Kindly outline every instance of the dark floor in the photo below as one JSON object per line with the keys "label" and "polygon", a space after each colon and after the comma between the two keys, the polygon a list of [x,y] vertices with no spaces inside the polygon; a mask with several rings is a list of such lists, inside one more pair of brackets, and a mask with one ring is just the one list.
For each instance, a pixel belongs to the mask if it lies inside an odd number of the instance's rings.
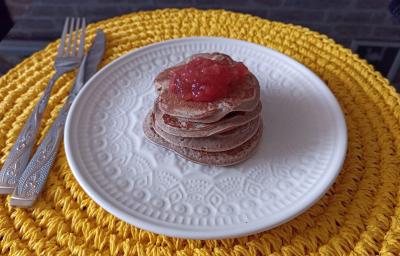
{"label": "dark floor", "polygon": [[84,16],[92,22],[140,10],[176,7],[180,8],[191,7],[206,9],[211,8],[219,8],[256,15],[267,19],[302,25],[325,34],[347,47],[351,47],[376,66],[386,76],[390,76],[394,84],[400,84],[397,73],[400,63],[400,54],[398,54],[400,46],[400,23],[393,17],[388,8],[391,0],[222,0],[218,1],[204,0],[144,0],[140,1],[122,0],[109,1],[105,0],[5,0],[15,24],[0,44],[0,75],[5,72],[31,53],[40,49],[59,36],[65,16]]}

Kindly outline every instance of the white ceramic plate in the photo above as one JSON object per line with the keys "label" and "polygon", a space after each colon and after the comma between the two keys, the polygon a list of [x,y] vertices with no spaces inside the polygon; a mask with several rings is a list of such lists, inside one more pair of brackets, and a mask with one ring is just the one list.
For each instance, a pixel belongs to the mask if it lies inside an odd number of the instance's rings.
{"label": "white ceramic plate", "polygon": [[[138,227],[168,236],[198,239],[215,239],[247,235],[269,229],[288,221],[304,211],[317,201],[333,183],[342,166],[347,146],[347,136],[344,118],[338,103],[326,85],[311,71],[292,59],[273,50],[254,44],[237,40],[209,37],[196,37],[168,41],[147,46],[129,53],[110,63],[91,79],[75,101],[69,114],[65,131],[65,147],[69,164],[77,180],[90,197],[106,210],[121,219]],[[160,71],[177,63],[194,53],[215,51],[228,54],[238,61],[243,61],[260,82],[264,133],[256,153],[244,163],[231,167],[214,167],[195,164],[149,142],[142,132],[142,121],[154,102],[155,96],[152,80]]]}

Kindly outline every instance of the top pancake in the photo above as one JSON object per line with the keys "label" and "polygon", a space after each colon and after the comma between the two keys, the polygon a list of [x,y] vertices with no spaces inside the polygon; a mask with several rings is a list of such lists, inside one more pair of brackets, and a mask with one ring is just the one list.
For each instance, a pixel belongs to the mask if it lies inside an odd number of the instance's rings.
{"label": "top pancake", "polygon": [[219,53],[206,53],[194,55],[188,59],[183,63],[179,64],[160,73],[155,79],[154,84],[159,94],[158,101],[158,106],[161,112],[173,116],[187,119],[190,121],[204,123],[210,123],[218,121],[227,114],[234,111],[253,111],[257,105],[260,97],[260,90],[258,81],[254,75],[250,73],[240,85],[234,85],[226,97],[210,102],[187,101],[179,98],[176,94],[169,93],[168,89],[170,72],[175,68],[188,62],[192,59],[200,56],[206,58],[214,59],[223,58],[227,58],[233,62],[233,60],[227,55]]}

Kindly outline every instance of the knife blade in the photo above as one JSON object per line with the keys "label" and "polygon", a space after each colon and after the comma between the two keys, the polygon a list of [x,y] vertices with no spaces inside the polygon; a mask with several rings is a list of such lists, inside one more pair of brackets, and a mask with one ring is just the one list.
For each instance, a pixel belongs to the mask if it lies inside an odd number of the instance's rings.
{"label": "knife blade", "polygon": [[85,82],[89,80],[96,72],[104,54],[106,41],[105,35],[103,31],[101,30],[97,30],[95,39],[87,55],[87,65],[85,68],[84,72],[84,76]]}
{"label": "knife blade", "polygon": [[105,45],[105,37],[103,32],[98,29],[96,36],[88,53],[84,58],[80,67],[73,86],[67,100],[56,119],[52,125],[30,161],[20,177],[11,197],[10,204],[11,206],[20,207],[29,207],[33,205],[41,191],[45,183],[50,170],[55,160],[63,135],[64,127],[68,112],[75,98],[88,79],[94,75],[99,65],[104,53]]}
{"label": "knife blade", "polygon": [[101,30],[97,30],[95,38],[86,56],[84,61],[86,62],[82,71],[78,73],[77,80],[71,92],[69,99],[73,100],[79,92],[84,84],[95,74],[104,54],[106,43],[105,33]]}

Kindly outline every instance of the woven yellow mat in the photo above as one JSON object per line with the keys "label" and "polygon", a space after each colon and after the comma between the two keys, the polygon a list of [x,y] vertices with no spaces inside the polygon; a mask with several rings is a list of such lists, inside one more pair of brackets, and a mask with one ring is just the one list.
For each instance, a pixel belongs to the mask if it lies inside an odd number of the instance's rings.
{"label": "woven yellow mat", "polygon": [[[144,231],[119,220],[103,210],[86,195],[75,180],[67,164],[64,149],[60,150],[43,193],[33,209],[14,209],[9,206],[9,197],[0,196],[0,253],[7,255],[172,255],[374,255],[400,255],[400,98],[384,78],[365,62],[327,37],[298,26],[287,25],[241,14],[217,10],[201,11],[192,9],[176,10],[170,9],[136,13],[103,21],[89,26],[87,47],[93,38],[96,28],[101,28],[106,32],[108,43],[103,66],[131,50],[148,44],[174,38],[198,35],[220,36],[241,39],[270,47],[290,56],[307,66],[325,81],[338,99],[345,114],[349,135],[349,147],[344,166],[334,185],[324,197],[309,210],[295,219],[272,230],[243,238],[201,241],[176,239]],[[53,42],[45,49],[31,56],[0,78],[0,159],[2,164],[25,121],[54,72],[53,61],[56,52],[57,42]],[[42,137],[56,116],[69,91],[74,74],[67,74],[57,81],[41,127]]]}

